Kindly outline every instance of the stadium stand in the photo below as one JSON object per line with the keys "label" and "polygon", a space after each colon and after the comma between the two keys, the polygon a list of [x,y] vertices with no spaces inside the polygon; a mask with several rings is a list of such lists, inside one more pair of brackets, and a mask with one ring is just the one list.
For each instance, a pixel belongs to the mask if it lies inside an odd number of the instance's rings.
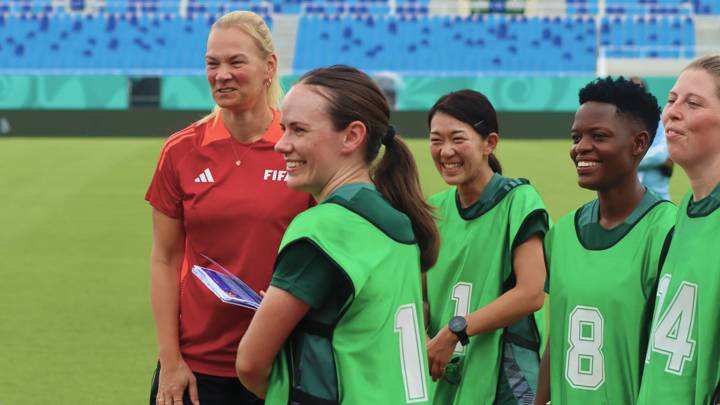
{"label": "stadium stand", "polygon": [[247,9],[261,14],[272,27],[274,16],[295,16],[297,23],[292,67],[293,74],[333,63],[347,63],[369,71],[387,70],[405,74],[429,74],[460,75],[480,72],[498,74],[585,74],[594,72],[598,58],[647,58],[656,59],[691,58],[696,55],[696,14],[720,14],[720,0],[606,0],[601,7],[597,0],[565,0],[566,15],[553,17],[506,14],[506,1],[487,1],[487,15],[436,15],[429,0],[278,0],[264,1],[230,0],[109,0],[95,4],[84,0],[68,0],[64,5],[55,0],[11,0],[0,3],[0,73],[73,73],[157,75],[197,74],[203,71],[202,52],[210,25],[220,15],[234,9]]}
{"label": "stadium stand", "polygon": [[331,63],[346,63],[368,70],[389,70],[412,73],[449,72],[460,74],[480,71],[489,72],[542,72],[563,70],[569,72],[591,72],[595,67],[595,23],[593,18],[538,18],[493,15],[461,17],[457,16],[376,16],[368,15],[352,16],[308,15],[302,17],[298,33],[296,56],[294,68],[300,72]]}

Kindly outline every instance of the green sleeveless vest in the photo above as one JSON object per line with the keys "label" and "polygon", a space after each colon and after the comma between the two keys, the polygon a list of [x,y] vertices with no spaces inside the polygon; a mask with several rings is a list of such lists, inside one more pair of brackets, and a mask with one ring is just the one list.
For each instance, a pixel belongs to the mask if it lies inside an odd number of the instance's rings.
{"label": "green sleeveless vest", "polygon": [[589,246],[590,237],[584,239],[581,231],[580,210],[568,214],[553,226],[545,240],[550,290],[550,355],[551,397],[553,405],[591,404],[596,405],[634,404],[639,390],[643,359],[649,330],[653,298],[665,243],[674,222],[676,208],[671,202],[655,200],[633,213],[637,217],[625,235],[621,235],[604,246]]}
{"label": "green sleeveless vest", "polygon": [[661,273],[657,293],[651,333],[647,350],[647,355],[638,404],[664,404],[709,405],[715,392],[716,404],[718,394],[716,390],[720,381],[720,211],[720,185],[712,194],[693,206],[689,206],[691,194],[686,195],[679,209],[673,239]]}
{"label": "green sleeveless vest", "polygon": [[[505,183],[489,201],[483,210],[474,213],[472,218],[462,218],[457,204],[455,187],[431,197],[428,202],[437,208],[438,226],[441,236],[441,246],[438,261],[427,273],[427,281],[429,312],[429,336],[434,336],[456,315],[466,315],[488,304],[500,296],[508,287],[508,281],[513,279],[512,262],[513,243],[528,217],[539,211],[547,215],[540,197],[528,181],[502,178]],[[539,337],[531,316],[517,324],[519,330],[528,331],[530,335],[518,336],[518,340],[529,341],[530,349],[504,343],[503,337],[507,330],[498,330],[471,337],[469,345],[457,347],[446,373],[446,378],[433,384],[434,403],[438,405],[489,405],[495,403],[497,394],[499,403],[516,403],[520,400],[516,397],[507,402],[505,398],[514,396],[501,394],[501,380],[513,380],[514,388],[520,388],[531,402],[536,383]],[[530,361],[534,371],[531,381],[519,375],[499,377],[505,372],[504,362]]]}
{"label": "green sleeveless vest", "polygon": [[[328,333],[331,340],[334,359],[315,357],[316,362],[330,362],[334,364],[339,393],[336,403],[346,405],[430,403],[428,385],[429,377],[425,343],[419,250],[408,218],[391,207],[377,192],[367,190],[348,200],[336,196],[298,215],[290,225],[281,243],[279,257],[285,248],[299,240],[306,240],[314,244],[342,269],[353,285],[354,293],[338,322]],[[289,370],[290,349],[287,345],[278,357],[272,371],[266,400],[267,404],[288,404],[288,397],[295,384],[290,376],[302,375],[302,370]],[[385,219],[390,218],[390,223],[380,223],[371,211],[379,209],[385,210]],[[304,364],[303,367],[318,367],[318,364]],[[386,232],[389,226],[395,229],[391,232]],[[390,209],[392,218],[386,215]]]}

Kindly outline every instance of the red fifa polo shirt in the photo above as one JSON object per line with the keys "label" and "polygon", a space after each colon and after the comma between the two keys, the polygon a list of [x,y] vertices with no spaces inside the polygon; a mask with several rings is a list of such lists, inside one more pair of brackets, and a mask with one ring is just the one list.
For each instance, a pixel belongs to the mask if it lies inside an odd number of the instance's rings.
{"label": "red fifa polo shirt", "polygon": [[268,288],[277,251],[285,230],[295,216],[313,204],[311,195],[292,190],[287,186],[284,157],[274,151],[274,144],[282,134],[279,112],[274,111],[273,121],[262,139],[252,144],[242,144],[231,137],[218,113],[216,118],[193,124],[169,137],[165,143],[153,178],[145,198],[152,206],[168,216],[183,221],[186,234],[186,251],[181,275],[179,332],[180,349],[184,359],[193,371],[214,376],[235,377],[235,361],[237,345],[249,325],[253,311],[222,302],[187,270],[194,264],[214,268],[201,254],[211,257],[258,291]]}

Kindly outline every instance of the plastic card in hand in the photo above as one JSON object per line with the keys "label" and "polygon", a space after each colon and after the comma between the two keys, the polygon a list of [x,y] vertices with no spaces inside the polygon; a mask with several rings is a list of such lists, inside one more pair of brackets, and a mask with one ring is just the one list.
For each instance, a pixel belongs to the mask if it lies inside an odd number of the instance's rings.
{"label": "plastic card in hand", "polygon": [[239,278],[210,258],[203,256],[208,260],[220,268],[222,272],[217,271],[197,265],[193,266],[192,273],[211,291],[222,301],[231,304],[255,310],[259,307],[262,298],[251,288]]}

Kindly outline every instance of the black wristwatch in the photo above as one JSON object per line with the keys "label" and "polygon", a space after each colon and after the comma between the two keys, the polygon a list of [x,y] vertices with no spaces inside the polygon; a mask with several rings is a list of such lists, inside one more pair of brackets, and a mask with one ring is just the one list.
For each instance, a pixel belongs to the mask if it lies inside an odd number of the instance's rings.
{"label": "black wristwatch", "polygon": [[466,346],[469,342],[469,338],[466,331],[467,327],[467,323],[465,318],[461,316],[455,316],[449,321],[448,326],[449,330],[458,337],[459,341],[462,346]]}

